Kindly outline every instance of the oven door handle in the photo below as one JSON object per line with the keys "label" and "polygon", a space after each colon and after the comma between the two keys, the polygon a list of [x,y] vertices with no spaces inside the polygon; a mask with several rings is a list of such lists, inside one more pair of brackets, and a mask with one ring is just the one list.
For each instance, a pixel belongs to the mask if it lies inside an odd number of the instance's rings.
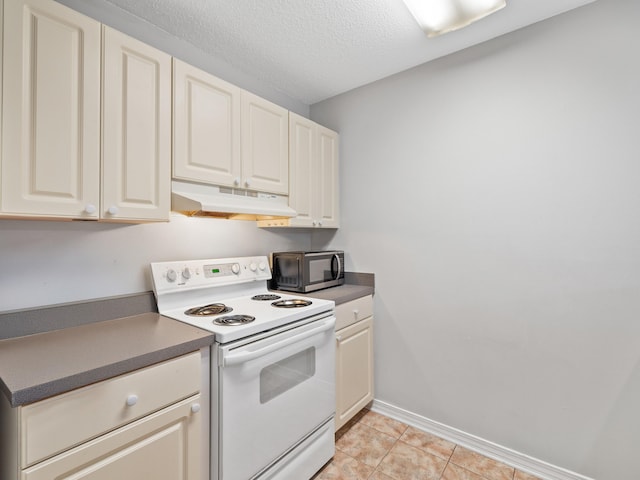
{"label": "oven door handle", "polygon": [[333,316],[323,322],[320,326],[269,345],[257,350],[249,351],[241,351],[237,353],[225,354],[223,357],[222,365],[225,366],[237,365],[258,358],[306,339],[329,330],[334,330],[335,324],[335,318]]}

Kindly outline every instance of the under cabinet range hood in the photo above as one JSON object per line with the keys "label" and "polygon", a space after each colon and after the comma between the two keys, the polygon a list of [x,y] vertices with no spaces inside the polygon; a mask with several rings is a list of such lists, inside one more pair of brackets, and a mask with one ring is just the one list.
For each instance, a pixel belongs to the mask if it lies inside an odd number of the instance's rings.
{"label": "under cabinet range hood", "polygon": [[256,220],[264,220],[295,217],[298,213],[288,206],[288,197],[269,193],[265,193],[246,190],[193,183],[173,180],[172,185],[172,210],[190,216],[204,216],[229,219]]}

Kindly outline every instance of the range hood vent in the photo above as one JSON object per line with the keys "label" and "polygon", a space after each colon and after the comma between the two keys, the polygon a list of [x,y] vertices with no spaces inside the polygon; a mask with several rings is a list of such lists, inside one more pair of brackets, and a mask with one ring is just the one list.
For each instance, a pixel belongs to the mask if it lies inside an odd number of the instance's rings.
{"label": "range hood vent", "polygon": [[298,213],[288,206],[288,197],[280,195],[207,185],[173,180],[172,185],[172,210],[191,216],[205,216],[217,218],[251,220],[264,220],[295,217]]}

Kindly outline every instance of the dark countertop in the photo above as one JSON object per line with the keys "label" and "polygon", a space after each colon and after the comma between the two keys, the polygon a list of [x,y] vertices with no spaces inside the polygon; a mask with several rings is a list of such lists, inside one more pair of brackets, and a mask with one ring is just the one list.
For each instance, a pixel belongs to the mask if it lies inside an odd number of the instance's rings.
{"label": "dark countertop", "polygon": [[[374,294],[374,274],[366,273],[345,272],[345,284],[340,286],[319,290],[305,294],[295,294],[299,295],[335,301],[336,306],[365,296]],[[292,292],[283,292],[287,294]]]}
{"label": "dark countertop", "polygon": [[212,333],[168,318],[156,313],[144,313],[137,315],[25,336],[0,340],[0,388],[14,407],[30,403],[129,372],[194,351],[212,344],[215,337]]}

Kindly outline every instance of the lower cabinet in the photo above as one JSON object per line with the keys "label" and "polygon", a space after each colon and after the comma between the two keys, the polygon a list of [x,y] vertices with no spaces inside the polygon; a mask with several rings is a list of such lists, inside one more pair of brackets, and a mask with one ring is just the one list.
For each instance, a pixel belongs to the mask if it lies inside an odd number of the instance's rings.
{"label": "lower cabinet", "polygon": [[148,479],[161,480],[203,480],[201,455],[207,455],[202,440],[203,417],[200,393],[201,381],[201,356],[197,351],[159,364],[20,407],[10,408],[7,401],[0,402],[0,417],[2,444],[16,446],[0,452],[0,472],[8,478],[27,480],[71,479],[78,480]]}
{"label": "lower cabinet", "polygon": [[373,399],[373,332],[372,297],[368,296],[337,306],[336,311],[336,337],[337,341],[336,356],[336,411],[335,424],[336,430],[343,426]]}

